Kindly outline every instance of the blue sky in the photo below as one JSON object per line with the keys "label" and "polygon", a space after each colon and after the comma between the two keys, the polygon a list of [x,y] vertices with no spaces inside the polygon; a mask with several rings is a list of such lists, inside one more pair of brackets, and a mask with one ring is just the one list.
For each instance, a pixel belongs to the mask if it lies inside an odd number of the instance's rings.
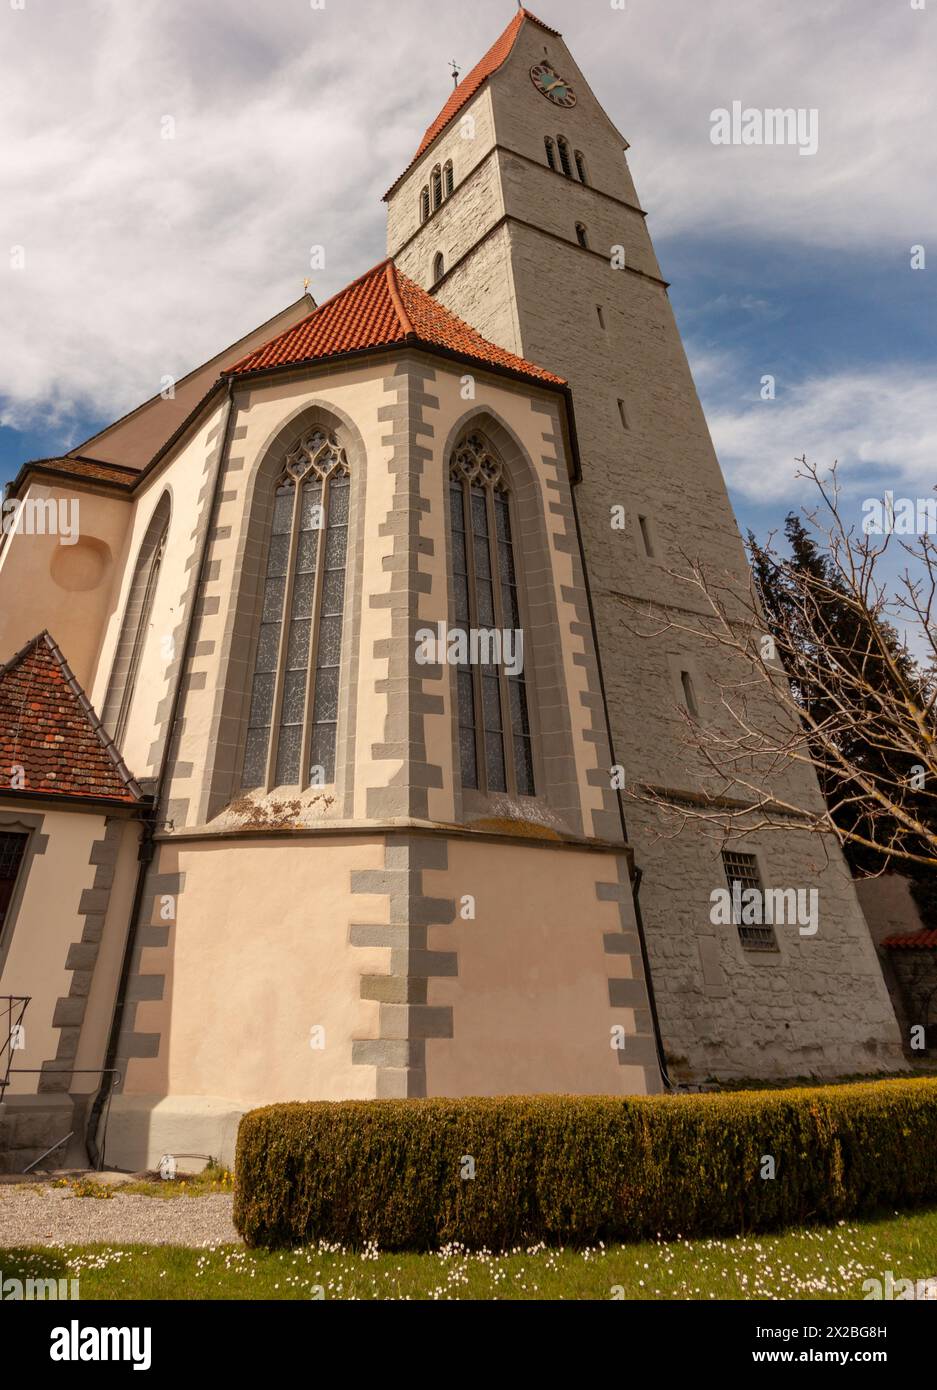
{"label": "blue sky", "polygon": [[[421,133],[450,91],[449,58],[468,70],[515,12],[510,0],[324,0],[282,0],[275,6],[208,0],[26,0],[24,9],[0,11],[1,223],[7,246],[25,248],[25,269],[7,270],[0,321],[0,474],[10,478],[25,459],[62,452],[156,391],[163,374],[180,375],[299,296],[311,243],[327,247],[326,269],[312,284],[320,301],[384,255],[384,188],[408,162]],[[563,34],[598,96],[631,144],[630,162],[740,522],[764,535],[808,495],[794,477],[801,452],[825,465],[839,457],[851,506],[886,489],[921,496],[937,483],[937,305],[937,120],[937,0],[803,0],[666,0],[627,0],[623,12],[604,0],[544,1],[533,10]],[[712,146],[710,112],[737,99],[749,107],[814,107],[819,113],[819,151]],[[777,400],[760,400],[760,380],[775,375]],[[925,246],[927,269],[911,270],[913,245]],[[166,115],[175,122],[175,139],[160,138]]]}

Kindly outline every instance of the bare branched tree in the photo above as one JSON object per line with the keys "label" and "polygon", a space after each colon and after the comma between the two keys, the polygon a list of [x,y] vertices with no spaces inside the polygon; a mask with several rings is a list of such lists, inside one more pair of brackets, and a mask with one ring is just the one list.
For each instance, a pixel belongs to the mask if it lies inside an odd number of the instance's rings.
{"label": "bare branched tree", "polygon": [[[708,829],[724,841],[760,830],[801,828],[838,839],[857,872],[874,873],[899,865],[937,868],[937,545],[928,531],[904,538],[883,504],[883,526],[847,524],[835,466],[824,476],[803,458],[798,476],[812,480],[820,496],[815,507],[787,520],[788,555],[777,549],[773,535],[763,546],[748,537],[753,569],[747,587],[737,577],[708,573],[700,561],[682,555],[682,569],[669,571],[694,597],[681,614],[631,602],[631,629],[646,639],[679,633],[682,649],[697,642],[718,650],[721,659],[706,661],[707,673],[715,673],[715,695],[697,715],[681,709],[689,760],[702,769],[705,789],[698,797],[637,783],[626,790],[633,799],[656,806],[679,832],[689,821]],[[902,571],[887,583],[882,561],[900,546]],[[790,775],[799,763],[811,767],[817,778]]]}

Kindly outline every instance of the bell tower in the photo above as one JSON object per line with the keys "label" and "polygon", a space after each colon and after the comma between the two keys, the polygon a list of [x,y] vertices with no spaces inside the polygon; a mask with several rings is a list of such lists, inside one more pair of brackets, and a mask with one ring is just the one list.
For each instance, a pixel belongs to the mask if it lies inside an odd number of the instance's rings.
{"label": "bell tower", "polygon": [[[628,144],[598,101],[560,34],[522,9],[478,65],[463,78],[388,195],[388,252],[403,271],[492,341],[566,378],[572,390],[583,477],[576,494],[616,758],[627,781],[698,796],[705,778],[682,744],[687,703],[704,715],[718,698],[711,667],[718,654],[671,631],[654,640],[633,635],[637,602],[664,627],[670,615],[704,617],[704,605],[671,572],[698,558],[710,572],[748,582],[745,553],[628,163]],[[752,835],[744,856],[766,887],[820,886],[821,925],[814,939],[780,926],[769,949],[758,948],[735,928],[710,923],[711,893],[726,886],[727,868],[718,845],[689,829],[669,839],[644,804],[626,802],[629,838],[642,873],[641,904],[665,1046],[677,1076],[833,1075],[901,1064],[894,1019],[846,865],[803,833]],[[808,768],[793,774],[814,781]]]}

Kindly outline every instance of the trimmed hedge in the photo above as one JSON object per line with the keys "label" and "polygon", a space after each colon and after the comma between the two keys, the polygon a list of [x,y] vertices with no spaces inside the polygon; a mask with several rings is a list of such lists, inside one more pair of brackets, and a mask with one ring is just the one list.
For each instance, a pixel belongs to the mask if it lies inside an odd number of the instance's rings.
{"label": "trimmed hedge", "polygon": [[[556,1096],[280,1104],[249,1112],[240,1123],[236,1158],[235,1224],[248,1245],[292,1245],[324,1238],[356,1249],[375,1241],[381,1250],[428,1250],[450,1242],[494,1251],[543,1242],[552,1245],[762,1231],[937,1200],[937,1080],[913,1079],[775,1091],[622,1098]],[[765,1154],[775,1157],[776,1178],[760,1176]],[[475,1179],[462,1178],[463,1156],[474,1158]]]}

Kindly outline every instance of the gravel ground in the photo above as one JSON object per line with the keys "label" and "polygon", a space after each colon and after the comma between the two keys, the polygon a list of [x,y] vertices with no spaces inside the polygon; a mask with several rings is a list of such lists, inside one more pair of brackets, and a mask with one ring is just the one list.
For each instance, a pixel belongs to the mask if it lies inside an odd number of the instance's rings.
{"label": "gravel ground", "polygon": [[212,1243],[241,1243],[231,1219],[232,1195],[221,1194],[165,1199],[117,1193],[109,1199],[75,1197],[70,1191],[46,1186],[39,1188],[14,1185],[0,1187],[0,1248],[19,1245],[50,1245],[99,1243],[116,1244],[140,1243],[200,1247]]}

